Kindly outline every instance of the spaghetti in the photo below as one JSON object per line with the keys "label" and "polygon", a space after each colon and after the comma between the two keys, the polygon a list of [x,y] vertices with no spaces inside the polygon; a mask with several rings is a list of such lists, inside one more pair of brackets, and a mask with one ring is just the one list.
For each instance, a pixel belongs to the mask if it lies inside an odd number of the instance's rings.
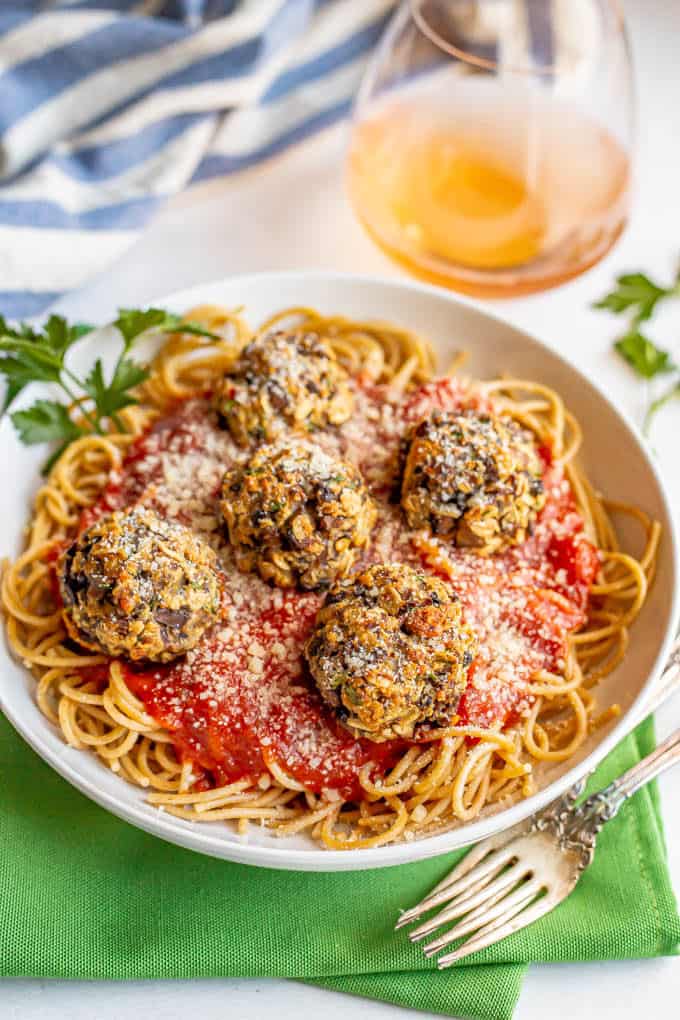
{"label": "spaghetti", "polygon": [[[370,557],[423,565],[452,584],[482,635],[482,650],[454,724],[415,741],[368,745],[333,727],[301,673],[301,648],[322,599],[313,593],[283,593],[235,571],[211,506],[217,482],[236,453],[208,415],[206,398],[252,334],[242,314],[210,306],[192,309],[188,316],[223,338],[218,342],[176,333],[166,338],[139,393],[140,403],[120,413],[128,432],[85,436],[67,447],[37,495],[24,553],[3,571],[2,598],[10,647],[36,677],[38,706],[72,747],[94,751],[111,770],[148,791],[148,801],[192,822],[233,820],[242,834],[253,820],[283,835],[305,831],[331,849],[369,847],[417,837],[475,818],[486,805],[506,803],[533,790],[535,763],[561,761],[574,754],[590,731],[618,711],[614,706],[598,714],[592,688],[621,661],[654,573],[661,528],[639,509],[609,502],[597,494],[576,461],[582,431],[555,391],[538,383],[511,378],[479,383],[432,379],[436,360],[423,339],[390,325],[322,316],[308,308],[287,309],[261,324],[257,334],[294,324],[324,335],[354,381],[357,402],[354,419],[332,434],[313,436],[360,465],[380,508]],[[207,645],[171,667],[141,670],[84,650],[68,640],[55,594],[54,563],[59,551],[98,514],[140,501],[160,503],[160,509],[206,534],[225,558],[231,619]],[[508,415],[532,433],[545,458],[546,503],[535,535],[515,551],[483,558],[455,548],[427,532],[409,532],[389,498],[388,473],[402,428],[433,409],[453,405],[486,408]],[[640,558],[620,549],[612,517],[626,513],[638,523],[645,540]]]}

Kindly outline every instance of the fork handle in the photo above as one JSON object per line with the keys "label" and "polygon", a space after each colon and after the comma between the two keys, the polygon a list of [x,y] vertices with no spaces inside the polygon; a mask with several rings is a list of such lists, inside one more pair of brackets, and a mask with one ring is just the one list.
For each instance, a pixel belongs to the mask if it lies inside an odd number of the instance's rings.
{"label": "fork handle", "polygon": [[680,762],[680,728],[659,745],[655,750],[602,790],[592,795],[576,808],[562,813],[554,820],[560,828],[559,836],[563,843],[582,853],[581,869],[585,869],[592,860],[597,835],[607,821],[615,817],[624,802],[642,787],[666,770]]}
{"label": "fork handle", "polygon": [[588,798],[583,805],[584,810],[590,805],[606,804],[611,812],[610,818],[615,815],[624,801],[653,779],[680,761],[680,728],[673,733],[652,752],[601,791]]}

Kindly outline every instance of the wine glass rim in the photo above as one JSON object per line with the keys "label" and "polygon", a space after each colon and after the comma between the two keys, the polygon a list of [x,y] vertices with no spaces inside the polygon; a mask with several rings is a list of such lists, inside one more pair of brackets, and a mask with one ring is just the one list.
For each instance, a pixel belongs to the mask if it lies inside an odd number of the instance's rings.
{"label": "wine glass rim", "polygon": [[[453,44],[440,35],[429,23],[422,13],[423,0],[408,0],[408,7],[415,23],[420,32],[442,51],[473,66],[486,70],[497,71],[501,66],[498,61],[472,53]],[[559,66],[556,62],[543,65],[503,64],[501,69],[505,72],[535,76],[549,76],[559,72]],[[609,8],[615,17],[619,30],[625,34],[625,23],[620,0],[601,0]]]}

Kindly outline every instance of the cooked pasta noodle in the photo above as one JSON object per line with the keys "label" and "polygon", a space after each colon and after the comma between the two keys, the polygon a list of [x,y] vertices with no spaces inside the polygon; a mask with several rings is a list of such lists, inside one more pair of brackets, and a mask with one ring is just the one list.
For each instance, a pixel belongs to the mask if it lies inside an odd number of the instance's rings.
{"label": "cooked pasta noodle", "polygon": [[[562,672],[537,671],[528,685],[531,708],[505,731],[455,724],[424,742],[409,746],[381,779],[366,765],[360,770],[361,799],[347,802],[335,792],[311,793],[272,759],[258,780],[243,779],[211,789],[197,783],[192,763],[177,753],[171,733],[162,727],[130,688],[120,663],[81,649],[68,640],[52,590],[51,551],[76,533],[81,512],[95,502],[112,472],[119,467],[132,440],[179,401],[209,391],[253,334],[241,312],[204,305],[187,313],[223,338],[218,343],[180,333],[168,337],[153,361],[148,381],[141,388],[139,405],[120,412],[128,433],[86,436],[72,443],[57,461],[35,501],[24,552],[2,572],[2,599],[10,647],[37,679],[37,705],[72,747],[95,752],[106,766],[131,783],[148,790],[148,802],[178,817],[198,822],[233,820],[242,834],[250,822],[268,825],[282,835],[306,832],[330,849],[380,846],[398,839],[409,839],[474,819],[484,807],[527,794],[533,790],[535,762],[560,762],[572,756],[594,728],[616,712],[615,706],[598,716],[592,687],[623,660],[629,640],[629,630],[643,604],[655,570],[661,528],[639,509],[602,499],[584,474],[576,458],[582,436],[580,427],[555,390],[530,380],[507,378],[476,384],[476,389],[552,449],[554,461],[563,465],[590,540],[600,549],[601,566],[590,593],[587,624],[571,637]],[[300,324],[325,336],[349,374],[369,384],[386,384],[394,396],[432,378],[436,361],[429,345],[414,334],[383,322],[360,322],[299,307],[277,313],[259,326],[258,335],[275,327]],[[443,575],[454,573],[445,546],[423,533],[417,538],[424,561]],[[637,556],[620,548],[613,518],[624,513],[639,525],[642,552]],[[561,595],[548,593],[559,610]]]}

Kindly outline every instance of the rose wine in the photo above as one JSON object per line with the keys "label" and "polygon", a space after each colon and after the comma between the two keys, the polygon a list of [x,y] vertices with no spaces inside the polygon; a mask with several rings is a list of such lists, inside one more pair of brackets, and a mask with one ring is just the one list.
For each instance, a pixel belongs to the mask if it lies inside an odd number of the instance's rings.
{"label": "rose wine", "polygon": [[[459,102],[449,97],[445,106],[423,98],[388,102],[355,125],[349,156],[348,181],[352,202],[365,227],[382,248],[417,274],[474,294],[510,296],[554,285],[580,273],[602,257],[619,236],[627,218],[630,170],[628,157],[616,139],[592,119],[551,97],[549,102],[533,96],[519,103],[512,93],[500,99],[497,87],[490,95],[462,96]],[[531,263],[531,275],[519,271]]]}

